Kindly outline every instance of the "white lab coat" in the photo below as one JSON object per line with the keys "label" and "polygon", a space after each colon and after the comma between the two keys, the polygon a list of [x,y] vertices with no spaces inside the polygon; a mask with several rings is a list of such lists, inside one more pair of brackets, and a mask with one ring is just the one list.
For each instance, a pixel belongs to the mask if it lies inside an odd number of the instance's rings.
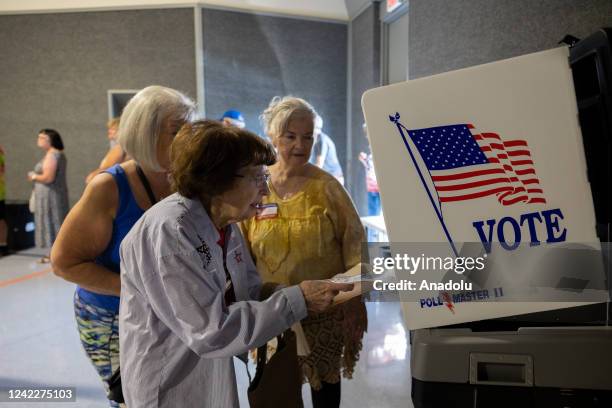
{"label": "white lab coat", "polygon": [[120,357],[123,390],[128,408],[149,407],[209,407],[214,408],[239,407],[232,357],[261,345],[306,316],[306,306],[301,290],[296,286],[282,289],[263,302],[249,300],[257,299],[261,283],[248,249],[236,225],[232,225],[229,239],[226,243],[227,252],[226,263],[234,286],[237,302],[228,307],[223,303],[226,280],[221,247],[217,243],[220,236],[199,200],[188,199],[178,194],[173,194],[150,209],[134,226],[121,245]]}

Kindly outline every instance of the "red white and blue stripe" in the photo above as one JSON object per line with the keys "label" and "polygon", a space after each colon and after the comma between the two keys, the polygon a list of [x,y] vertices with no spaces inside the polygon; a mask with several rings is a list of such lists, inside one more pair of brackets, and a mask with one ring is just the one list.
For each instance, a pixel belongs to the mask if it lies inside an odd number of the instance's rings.
{"label": "red white and blue stripe", "polygon": [[525,140],[512,140],[504,141],[498,134],[479,132],[471,123],[412,130],[408,130],[409,137],[417,148],[434,184],[440,204],[481,198],[494,195],[502,205],[507,206],[519,203],[542,204],[546,202],[534,165],[528,145]]}

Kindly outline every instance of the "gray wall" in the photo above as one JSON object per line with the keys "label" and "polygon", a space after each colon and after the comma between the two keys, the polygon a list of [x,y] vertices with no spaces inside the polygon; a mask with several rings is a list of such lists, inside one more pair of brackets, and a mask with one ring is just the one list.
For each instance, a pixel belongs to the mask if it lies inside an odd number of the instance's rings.
{"label": "gray wall", "polygon": [[344,24],[207,9],[203,9],[203,28],[205,97],[206,116],[217,120],[226,109],[233,108],[238,109],[244,114],[248,129],[264,135],[258,118],[273,96],[290,94],[304,98],[313,104],[324,120],[324,129],[335,141],[341,165],[346,172],[346,119],[347,25]]}
{"label": "gray wall", "polygon": [[463,0],[459,1],[441,0],[411,0],[409,4],[409,73],[411,79],[552,48],[568,33],[583,38],[602,26],[612,26],[612,0]]}
{"label": "gray wall", "polygon": [[368,143],[361,126],[365,121],[361,107],[361,96],[367,90],[379,86],[380,78],[380,24],[377,5],[371,5],[351,22],[351,99],[350,103],[351,117],[351,131],[352,148],[350,153],[352,160],[349,178],[349,189],[352,197],[361,215],[367,215],[367,202],[365,180],[365,170],[357,158],[361,151],[368,152]]}
{"label": "gray wall", "polygon": [[193,8],[153,10],[15,15],[0,16],[0,141],[6,152],[7,200],[28,199],[31,187],[25,175],[43,155],[36,145],[37,131],[44,127],[56,128],[62,136],[68,161],[68,180],[71,203],[81,195],[86,174],[96,167],[108,148],[105,125],[107,118],[107,89],[137,89],[153,84],[160,84],[182,90],[192,97],[196,97]]}

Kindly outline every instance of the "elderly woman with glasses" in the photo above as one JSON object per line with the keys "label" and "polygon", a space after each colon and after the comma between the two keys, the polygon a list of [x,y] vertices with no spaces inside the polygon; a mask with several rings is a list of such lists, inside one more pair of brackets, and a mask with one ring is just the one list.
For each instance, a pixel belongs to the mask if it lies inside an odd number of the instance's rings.
{"label": "elderly woman with glasses", "polygon": [[[118,321],[120,286],[120,267],[119,250],[121,242],[135,223],[154,203],[170,194],[170,186],[168,178],[170,145],[179,128],[185,123],[191,121],[195,112],[195,105],[189,98],[175,90],[159,86],[150,86],[137,93],[126,106],[121,117],[119,143],[123,149],[133,160],[112,166],[94,177],[87,186],[81,198],[68,215],[53,246],[51,256],[55,274],[78,285],[74,297],[75,316],[81,341],[86,353],[102,379],[106,384],[119,364],[119,332]],[[111,406],[118,405],[111,401]]]}
{"label": "elderly woman with glasses", "polygon": [[327,281],[307,281],[278,290],[265,301],[258,301],[261,283],[247,247],[236,224],[255,215],[264,197],[269,194],[266,167],[276,161],[272,146],[248,131],[211,121],[203,121],[182,127],[171,147],[171,181],[176,192],[153,207],[139,220],[121,245],[121,287],[120,332],[122,384],[127,407],[237,407],[238,402],[232,357],[259,346],[307,316],[307,310],[317,313],[327,309],[338,291],[351,289],[352,285],[331,283]]}
{"label": "elderly woman with glasses", "polygon": [[[336,178],[309,162],[314,139],[313,135],[317,114],[312,106],[304,100],[296,97],[275,97],[262,115],[265,129],[278,153],[278,162],[270,167],[271,179],[270,187],[271,193],[263,199],[263,209],[257,217],[243,223],[243,229],[257,267],[265,283],[293,285],[308,279],[328,279],[351,268],[360,262],[362,241],[365,236],[359,217],[349,196]],[[361,340],[367,324],[365,308],[359,297],[324,313],[314,314],[301,322],[310,353],[299,357],[303,375],[310,382],[314,407],[338,407],[341,399],[340,385],[341,374],[350,379],[361,348]]]}

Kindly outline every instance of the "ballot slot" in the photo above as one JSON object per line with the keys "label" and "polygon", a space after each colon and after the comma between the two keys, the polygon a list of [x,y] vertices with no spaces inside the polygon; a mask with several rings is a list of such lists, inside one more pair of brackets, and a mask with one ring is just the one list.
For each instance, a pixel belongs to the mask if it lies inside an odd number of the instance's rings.
{"label": "ballot slot", "polygon": [[525,367],[521,364],[504,364],[488,362],[479,362],[477,365],[477,382],[494,382],[517,383],[525,383]]}
{"label": "ballot slot", "polygon": [[492,353],[470,353],[470,384],[483,385],[533,386],[533,358],[528,355],[502,354]]}

